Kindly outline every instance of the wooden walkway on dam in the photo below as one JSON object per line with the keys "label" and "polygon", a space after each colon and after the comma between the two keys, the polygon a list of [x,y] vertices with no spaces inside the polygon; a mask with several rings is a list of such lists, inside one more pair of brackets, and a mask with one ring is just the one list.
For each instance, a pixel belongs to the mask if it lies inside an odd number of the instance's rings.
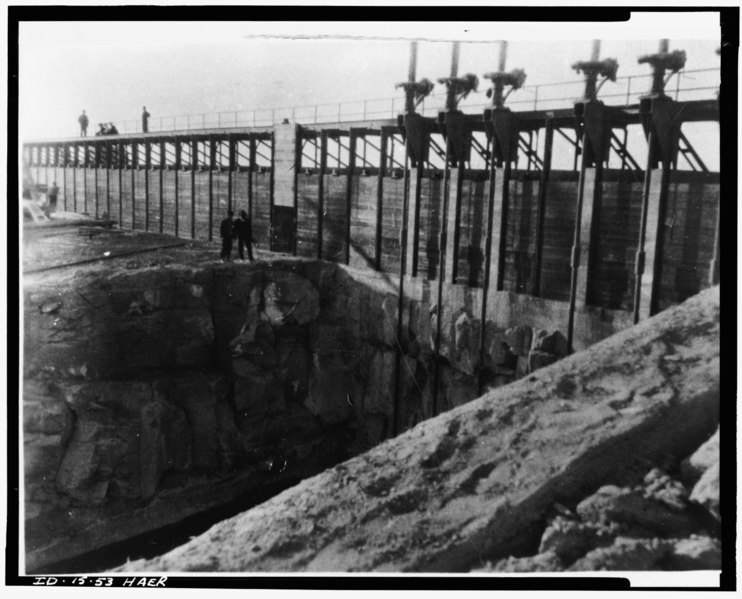
{"label": "wooden walkway on dam", "polygon": [[[305,126],[287,122],[268,127],[199,130],[36,141],[24,144],[24,173],[43,189],[55,181],[61,190],[57,208],[116,219],[122,227],[197,239],[218,239],[218,224],[228,209],[245,210],[252,216],[254,241],[259,248],[453,284],[503,291],[585,306],[637,312],[639,319],[683,300],[718,280],[719,173],[710,173],[680,128],[686,122],[703,122],[718,127],[718,100],[673,101],[670,141],[649,134],[657,124],[643,105],[599,108],[602,143],[589,135],[591,126],[574,108],[515,112],[492,108],[479,115],[442,113],[436,118],[407,114],[392,119]],[[652,145],[648,177],[627,149],[625,133],[631,125],[643,126]],[[567,138],[574,157],[572,169],[552,169],[554,138]],[[636,292],[637,264],[642,266],[639,299]],[[687,160],[694,170],[677,170],[678,160]],[[595,159],[597,142],[603,159]]]}

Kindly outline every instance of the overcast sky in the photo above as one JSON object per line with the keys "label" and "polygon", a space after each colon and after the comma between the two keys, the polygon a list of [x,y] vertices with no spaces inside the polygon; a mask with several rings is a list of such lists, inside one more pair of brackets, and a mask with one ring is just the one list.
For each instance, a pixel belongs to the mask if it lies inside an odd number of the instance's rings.
{"label": "overcast sky", "polygon": [[[715,13],[679,13],[655,19],[647,13],[627,24],[555,23],[344,23],[156,22],[22,22],[20,33],[20,103],[22,139],[70,137],[78,134],[77,118],[83,108],[88,112],[93,130],[100,121],[119,123],[139,119],[144,104],[154,119],[174,115],[240,111],[390,97],[397,94],[393,85],[407,78],[410,38],[419,38],[417,77],[433,79],[449,75],[452,39],[462,40],[458,74],[472,72],[480,77],[480,93],[471,95],[464,103],[486,103],[484,73],[496,70],[500,39],[509,39],[507,69],[524,68],[530,85],[574,80],[575,86],[565,90],[567,95],[580,93],[582,77],[570,67],[575,61],[589,59],[592,38],[602,38],[601,56],[619,59],[619,76],[650,73],[649,66],[637,64],[638,56],[657,51],[659,34],[670,38],[670,49],[685,49],[688,57],[686,69],[718,67],[719,23]],[[601,93],[625,91],[608,82]],[[511,96],[512,101],[529,98],[526,91]],[[686,75],[681,84],[693,85],[692,75]]]}

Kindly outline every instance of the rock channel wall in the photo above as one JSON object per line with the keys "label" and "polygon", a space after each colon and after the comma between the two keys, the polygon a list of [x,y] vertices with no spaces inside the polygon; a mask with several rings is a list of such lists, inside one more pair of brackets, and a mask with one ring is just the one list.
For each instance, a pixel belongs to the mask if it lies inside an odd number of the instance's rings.
{"label": "rock channel wall", "polygon": [[127,563],[117,571],[212,571],[235,572],[272,571],[502,571],[635,569],[711,569],[720,568],[718,436],[696,451],[719,427],[719,297],[717,286],[635,327],[518,381],[427,421],[357,457],[313,477],[250,510],[222,522],[182,546],[158,558]]}
{"label": "rock channel wall", "polygon": [[[26,278],[24,295],[24,376],[23,403],[27,566],[32,569],[167,524],[221,502],[264,482],[265,477],[301,478],[372,447],[391,435],[395,398],[397,303],[396,287],[389,279],[323,262],[288,260],[244,265],[188,267],[150,265],[134,260],[110,271],[75,270],[53,278]],[[437,310],[427,295],[414,291],[406,306],[401,346],[400,426],[402,430],[432,416],[433,347]],[[486,336],[487,386],[503,385],[565,355],[566,343],[562,333],[522,325],[496,326],[489,322]],[[482,372],[476,369],[479,349],[479,323],[472,309],[443,315],[438,412],[477,398]],[[181,497],[183,489],[198,500],[190,504]],[[456,288],[449,288],[445,300],[453,300]]]}

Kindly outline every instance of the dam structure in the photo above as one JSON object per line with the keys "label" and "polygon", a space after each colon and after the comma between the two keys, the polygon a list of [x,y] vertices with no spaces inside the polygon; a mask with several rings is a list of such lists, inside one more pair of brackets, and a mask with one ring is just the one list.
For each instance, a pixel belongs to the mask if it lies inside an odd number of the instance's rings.
{"label": "dam structure", "polygon": [[[498,70],[477,75],[458,71],[458,43],[453,43],[450,72],[434,82],[417,78],[415,42],[411,44],[408,79],[398,85],[405,97],[387,109],[328,114],[273,111],[265,123],[238,115],[155,123],[150,132],[28,141],[23,144],[24,183],[40,198],[55,181],[60,190],[55,210],[85,215],[100,232],[81,255],[102,260],[90,272],[106,285],[83,278],[58,283],[45,268],[25,266],[25,335],[24,402],[64,416],[55,437],[34,448],[39,430],[27,442],[27,567],[37,571],[232,501],[257,483],[288,484],[369,449],[430,419],[570,356],[719,284],[720,173],[711,171],[694,135],[703,128],[719,133],[718,85],[685,88],[671,80],[684,70],[687,56],[661,39],[656,53],[636,58],[648,73],[613,94],[619,64],[600,55],[600,43],[594,41],[589,58],[575,64],[574,92],[541,90],[524,100],[526,72],[506,69],[507,44],[501,43]],[[257,263],[215,264],[220,223],[228,210],[249,213]],[[171,265],[107,266],[100,239],[123,244],[117,228],[155,249],[179,243]],[[98,331],[85,340],[59,334],[44,320],[73,307]],[[70,502],[80,516],[45,539],[39,530]],[[199,489],[197,505],[178,504],[168,513],[167,499],[179,486]],[[123,432],[105,424],[90,402],[106,406],[132,426]],[[465,102],[480,84],[487,79],[489,103],[474,109]],[[111,437],[131,436],[113,458]],[[249,472],[252,480],[235,481],[234,472]],[[208,486],[217,484],[224,494],[209,496]],[[156,431],[143,441],[145,421]],[[41,350],[53,335],[60,346]],[[136,512],[139,525],[123,525]],[[203,472],[220,475],[202,484]]]}

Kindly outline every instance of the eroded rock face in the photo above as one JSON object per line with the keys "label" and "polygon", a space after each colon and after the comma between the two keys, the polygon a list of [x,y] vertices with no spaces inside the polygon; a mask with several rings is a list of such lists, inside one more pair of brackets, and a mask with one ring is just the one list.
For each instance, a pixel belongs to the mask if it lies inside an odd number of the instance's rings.
{"label": "eroded rock face", "polygon": [[[432,419],[358,457],[337,466],[232,519],[221,522],[206,533],[158,559],[128,563],[122,571],[465,571],[518,554],[542,541],[546,552],[516,562],[512,567],[540,569],[559,565],[576,569],[638,569],[664,567],[678,555],[694,555],[711,564],[714,544],[692,550],[672,537],[703,532],[704,525],[681,508],[687,494],[662,472],[651,472],[674,456],[675,463],[694,452],[718,425],[719,395],[719,321],[718,288],[714,288],[629,330],[518,381]],[[579,524],[551,524],[545,536],[542,523],[556,504],[569,506],[561,516]]]}
{"label": "eroded rock face", "polygon": [[[26,296],[25,403],[24,408],[29,567],[69,556],[64,536],[76,534],[76,552],[146,530],[135,526],[111,530],[105,538],[84,538],[93,516],[80,519],[62,517],[56,512],[93,514],[98,509],[103,520],[156,500],[161,490],[207,476],[227,477],[256,468],[273,474],[273,463],[290,473],[292,468],[341,460],[370,448],[392,434],[395,400],[395,378],[399,380],[398,424],[403,430],[430,416],[430,349],[421,346],[410,316],[419,317],[419,305],[406,305],[402,336],[397,344],[397,297],[384,285],[366,285],[332,264],[277,261],[240,268],[221,265],[203,268],[143,266],[142,262],[94,277],[81,270],[59,284],[52,279],[28,285]],[[451,334],[458,361],[442,369],[439,411],[465,403],[478,394],[474,367],[477,321],[463,312]],[[61,523],[50,533],[48,520]],[[430,330],[422,318],[414,326]],[[215,504],[230,499],[215,495]]]}

